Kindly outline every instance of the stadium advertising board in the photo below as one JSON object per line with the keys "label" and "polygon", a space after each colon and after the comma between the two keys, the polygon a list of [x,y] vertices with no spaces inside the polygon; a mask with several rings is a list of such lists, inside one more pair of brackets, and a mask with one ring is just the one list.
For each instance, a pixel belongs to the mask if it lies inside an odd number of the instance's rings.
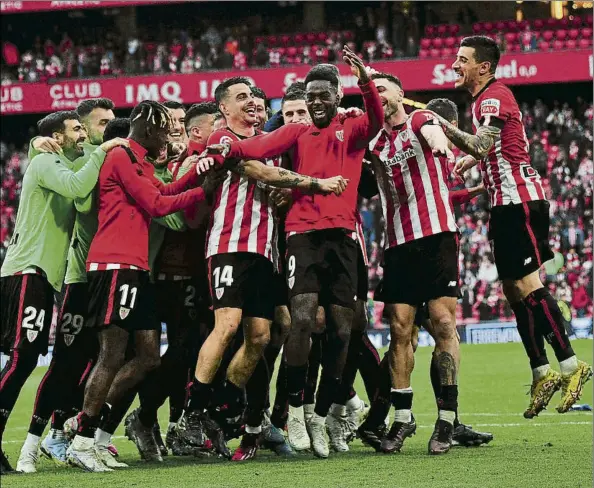
{"label": "stadium advertising board", "polygon": [[2,0],[0,7],[2,14],[34,12],[61,10],[66,10],[96,8],[108,8],[138,6],[173,2],[190,1],[193,0],[70,0],[59,0],[55,1],[39,0],[18,1],[8,0]]}
{"label": "stadium advertising board", "polygon": [[[227,77],[240,75],[246,76],[265,91],[270,98],[282,97],[287,87],[294,82],[303,79],[309,70],[309,66],[290,67],[236,71],[202,72],[190,74],[178,74],[66,80],[49,83],[18,83],[1,87],[1,113],[5,115],[21,113],[42,113],[75,108],[79,101],[91,97],[107,97],[113,100],[117,107],[131,107],[145,99],[160,101],[176,101],[187,104],[214,99],[214,89]],[[510,85],[587,81],[592,79],[592,54],[590,50],[561,52],[514,54],[504,55],[497,70],[498,78]],[[415,60],[385,61],[372,64],[375,69],[399,75],[407,92],[453,89],[455,77],[450,61],[421,59]],[[345,64],[339,66],[346,94],[358,94],[357,81]]]}

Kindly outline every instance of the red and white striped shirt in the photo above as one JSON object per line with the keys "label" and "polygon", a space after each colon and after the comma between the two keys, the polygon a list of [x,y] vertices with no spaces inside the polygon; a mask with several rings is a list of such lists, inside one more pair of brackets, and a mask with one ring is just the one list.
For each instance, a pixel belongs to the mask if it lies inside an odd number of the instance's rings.
{"label": "red and white striped shirt", "polygon": [[493,79],[481,91],[474,99],[471,107],[474,133],[482,125],[491,125],[499,127],[501,131],[500,135],[486,157],[479,162],[484,184],[489,194],[491,206],[514,204],[546,199],[539,174],[530,164],[529,146],[522,120],[522,114],[511,90],[500,81]]}
{"label": "red and white striped shirt", "polygon": [[370,142],[369,147],[371,153],[370,157],[378,183],[387,234],[386,246],[390,248],[414,240],[444,232],[458,232],[449,196],[446,158],[433,155],[431,148],[421,133],[421,127],[427,124],[438,125],[437,119],[431,111],[419,110],[412,113],[405,123],[392,129],[389,133],[384,129]]}
{"label": "red and white striped shirt", "polygon": [[[238,252],[248,252],[260,254],[273,261],[274,219],[274,207],[269,203],[267,186],[263,184],[230,171],[228,176],[216,192],[207,238],[206,258],[218,254]],[[209,138],[208,145],[242,140],[234,133],[226,128],[214,132]],[[266,165],[280,166],[281,157],[265,160]]]}

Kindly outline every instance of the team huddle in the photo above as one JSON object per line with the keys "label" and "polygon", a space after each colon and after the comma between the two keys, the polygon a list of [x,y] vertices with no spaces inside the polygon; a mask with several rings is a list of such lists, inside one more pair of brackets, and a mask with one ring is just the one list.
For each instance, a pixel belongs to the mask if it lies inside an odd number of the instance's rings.
{"label": "team huddle", "polygon": [[[558,304],[540,281],[538,270],[553,255],[548,246],[549,212],[539,174],[531,167],[520,111],[512,92],[493,76],[501,53],[492,39],[476,35],[463,39],[454,64],[456,86],[472,93],[473,135],[458,129],[458,107],[448,99],[433,99],[425,108],[406,114],[402,84],[395,75],[372,70],[345,46],[343,58],[358,79],[365,110],[339,108],[343,94],[338,68],[322,63],[287,89],[279,112],[269,119],[265,93],[242,77],[228,78],[216,88],[215,101],[185,108],[181,103],[142,101],[127,118],[116,118],[109,98],[82,100],[76,111],[56,112],[38,121],[39,136],[31,140],[15,229],[0,273],[2,307],[0,351],[10,356],[0,379],[0,436],[24,384],[48,348],[55,294],[60,298],[52,361],[38,388],[28,433],[14,470],[2,451],[1,472],[35,473],[39,455],[92,472],[105,472],[128,467],[119,458],[111,437],[122,422],[144,461],[163,462],[163,456],[218,456],[236,461],[252,460],[261,448],[285,457],[311,451],[319,458],[346,451],[355,437],[378,452],[397,453],[416,430],[411,382],[419,326],[427,329],[436,342],[429,370],[437,408],[436,426],[428,442],[428,454],[445,454],[454,446],[486,445],[494,436],[471,429],[458,419],[460,347],[455,314],[459,291],[459,247],[453,205],[487,192],[491,205],[489,237],[504,292],[512,308],[533,374],[530,403],[523,417],[535,418],[560,390],[559,413],[567,412],[579,397],[593,369],[574,355]],[[384,302],[392,339],[383,360],[367,337],[367,259],[358,205],[361,198],[380,197],[385,233],[384,278],[375,291],[375,299]],[[474,188],[451,190],[474,165],[479,165],[484,184]],[[156,414],[169,399],[169,421],[163,441]],[[364,404],[353,387],[359,371],[371,405]],[[544,340],[553,348],[561,372],[550,368]],[[166,323],[167,351],[160,357],[161,323]],[[274,368],[278,369],[274,399],[269,395]],[[240,446],[231,454],[226,442],[241,437]],[[453,145],[468,155],[455,162]],[[127,413],[138,394],[139,407]]]}

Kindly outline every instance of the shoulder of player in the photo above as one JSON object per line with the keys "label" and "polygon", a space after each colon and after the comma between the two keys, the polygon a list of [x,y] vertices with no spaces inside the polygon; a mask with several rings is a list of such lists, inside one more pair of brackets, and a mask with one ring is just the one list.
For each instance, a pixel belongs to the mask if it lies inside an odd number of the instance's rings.
{"label": "shoulder of player", "polygon": [[512,103],[513,104],[517,104],[513,93],[509,87],[503,83],[501,81],[497,80],[487,87],[476,100],[478,106],[483,105],[486,101],[493,100],[497,100],[501,103],[506,104]]}
{"label": "shoulder of player", "polygon": [[227,128],[223,128],[212,132],[207,141],[207,145],[216,144],[220,144],[238,141],[241,139],[238,136]]}
{"label": "shoulder of player", "polygon": [[62,164],[64,163],[61,156],[57,154],[53,153],[41,153],[32,158],[27,168],[27,171],[31,170],[32,171],[36,170],[36,168],[45,166],[46,167],[51,164]]}

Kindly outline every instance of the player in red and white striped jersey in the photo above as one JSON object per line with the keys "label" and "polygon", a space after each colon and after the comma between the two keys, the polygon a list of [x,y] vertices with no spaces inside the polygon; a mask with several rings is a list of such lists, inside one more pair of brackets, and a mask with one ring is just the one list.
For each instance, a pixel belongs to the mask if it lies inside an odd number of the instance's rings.
{"label": "player in red and white striped jersey", "polygon": [[449,198],[447,168],[453,155],[435,114],[427,110],[418,110],[407,116],[402,103],[403,92],[400,80],[390,74],[376,73],[371,76],[376,82],[384,110],[384,128],[369,145],[368,158],[372,164],[378,185],[386,225],[387,247],[384,256],[384,296],[391,329],[390,364],[392,375],[391,401],[396,411],[393,425],[380,444],[383,452],[399,452],[405,439],[415,432],[416,424],[411,412],[413,394],[410,379],[414,364],[411,337],[416,310],[419,304],[428,302],[431,321],[435,324],[436,355],[442,374],[442,402],[434,432],[429,443],[429,454],[444,454],[451,448],[453,425],[457,403],[457,374],[459,362],[459,345],[456,333],[455,311],[458,292],[458,232]]}
{"label": "player in red and white striped jersey", "polygon": [[[273,279],[272,244],[274,222],[273,209],[269,202],[265,183],[274,186],[299,188],[303,191],[317,186],[317,180],[310,177],[302,177],[290,171],[279,169],[280,158],[267,159],[265,164],[255,161],[231,160],[224,166],[218,166],[214,171],[230,171],[215,195],[206,249],[211,297],[215,313],[215,327],[200,350],[188,408],[190,424],[196,418],[202,423],[211,439],[229,456],[220,427],[204,412],[212,397],[211,387],[223,355],[243,320],[246,325],[243,344],[228,367],[226,388],[230,401],[235,403],[253,372],[269,340],[270,326],[274,312],[274,297],[269,288]],[[211,134],[208,145],[229,143],[256,135],[256,106],[250,83],[246,78],[237,77],[226,80],[216,88],[215,96],[228,126]],[[261,428],[262,418],[247,418],[246,434],[242,440],[241,449],[254,457]],[[327,193],[346,185],[341,176],[319,181],[318,192]],[[241,460],[248,458],[242,454]]]}
{"label": "player in red and white striped jersey", "polygon": [[[463,39],[452,67],[458,76],[455,86],[469,91],[473,97],[472,115],[474,135],[466,133],[441,118],[446,134],[455,145],[475,158],[466,158],[457,164],[455,171],[461,173],[480,162],[484,183],[489,193],[492,207],[489,228],[489,238],[504,292],[516,316],[518,329],[530,361],[533,374],[530,405],[523,415],[527,418],[532,418],[545,408],[557,390],[562,388],[562,399],[556,410],[563,414],[578,400],[584,384],[592,375],[591,366],[577,360],[564,327],[563,315],[556,301],[540,281],[539,270],[542,264],[553,257],[549,244],[549,204],[545,198],[539,175],[530,164],[527,142],[518,105],[511,91],[494,76],[500,57],[499,47],[492,39],[482,36],[473,36]],[[550,368],[544,345],[544,338],[550,343],[560,364],[561,375]]]}

